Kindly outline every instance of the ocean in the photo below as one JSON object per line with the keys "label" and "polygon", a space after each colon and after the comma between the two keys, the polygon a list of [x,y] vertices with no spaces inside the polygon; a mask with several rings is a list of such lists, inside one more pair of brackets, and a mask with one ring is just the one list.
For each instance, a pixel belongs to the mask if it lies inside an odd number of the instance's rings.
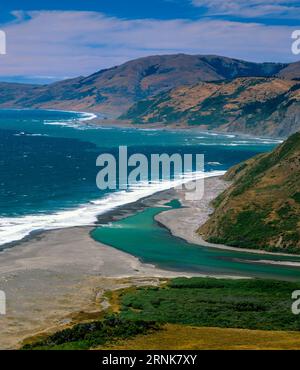
{"label": "ocean", "polygon": [[272,150],[280,141],[274,139],[253,138],[235,135],[210,133],[193,130],[182,130],[178,131],[150,129],[141,125],[139,130],[132,128],[97,126],[88,122],[96,116],[89,113],[42,110],[0,110],[0,246],[19,240],[37,231],[84,225],[92,225],[97,221],[97,216],[125,204],[130,203],[161,190],[172,187],[172,182],[166,181],[131,188],[126,191],[108,190],[99,190],[96,185],[96,177],[99,170],[96,166],[96,158],[103,153],[110,153],[116,155],[120,145],[127,145],[129,154],[142,153],[148,157],[153,153],[205,154],[205,177],[220,174],[231,166],[256,154]]}

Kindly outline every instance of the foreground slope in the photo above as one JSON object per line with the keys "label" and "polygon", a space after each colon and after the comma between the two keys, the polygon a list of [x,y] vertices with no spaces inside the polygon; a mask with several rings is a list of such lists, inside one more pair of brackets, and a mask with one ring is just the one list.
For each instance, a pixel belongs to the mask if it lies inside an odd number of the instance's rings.
{"label": "foreground slope", "polygon": [[161,330],[154,333],[143,335],[139,335],[132,339],[124,340],[120,341],[113,345],[105,347],[106,350],[299,350],[300,346],[300,333],[295,332],[252,330],[242,329],[199,327],[168,324]]}
{"label": "foreground slope", "polygon": [[300,133],[296,133],[272,152],[259,155],[234,167],[225,175],[225,179],[233,181],[232,185],[214,201],[215,210],[210,218],[198,231],[207,241],[245,248],[257,248],[271,251],[300,253]]}
{"label": "foreground slope", "polygon": [[286,349],[299,348],[300,340],[299,332],[300,318],[292,313],[291,308],[292,301],[291,292],[298,288],[299,282],[284,282],[271,280],[251,279],[217,279],[193,277],[194,278],[176,278],[169,281],[163,281],[160,286],[131,287],[107,292],[107,300],[110,304],[105,316],[103,311],[96,320],[79,324],[50,335],[42,335],[27,339],[24,349],[69,349],[180,349],[256,349],[269,348]]}
{"label": "foreground slope", "polygon": [[137,123],[153,123],[191,125],[218,131],[237,132],[271,136],[287,136],[300,129],[300,82],[295,80],[288,80],[276,78],[248,77],[225,81],[211,82],[202,82],[192,86],[180,87],[136,103],[122,118],[132,120]]}

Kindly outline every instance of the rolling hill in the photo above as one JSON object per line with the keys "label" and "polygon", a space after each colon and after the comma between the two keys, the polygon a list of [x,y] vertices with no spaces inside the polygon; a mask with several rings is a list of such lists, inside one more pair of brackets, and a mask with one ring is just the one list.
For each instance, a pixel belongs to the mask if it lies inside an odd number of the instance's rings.
{"label": "rolling hill", "polygon": [[194,85],[175,88],[171,90],[138,102],[129,109],[121,118],[131,120],[136,123],[150,123],[173,124],[184,126],[191,125],[210,130],[230,132],[237,132],[269,136],[287,136],[300,129],[300,81],[275,78],[253,77],[247,77],[230,80],[213,82],[201,82]]}
{"label": "rolling hill", "polygon": [[198,231],[205,239],[211,242],[244,248],[256,248],[278,252],[300,253],[300,133],[296,133],[270,153],[259,155],[243,163],[237,165],[227,172],[225,179],[233,181],[232,185],[215,200],[213,204],[215,208],[214,212],[210,218]]}
{"label": "rolling hill", "polygon": [[8,83],[0,83],[0,108],[43,108],[81,110],[108,113],[117,116],[127,111],[130,106],[140,100],[183,85],[191,86],[201,81],[219,81],[242,77],[269,77],[280,74],[280,78],[300,77],[300,65],[291,65],[279,63],[254,63],[225,57],[215,56],[193,55],[177,54],[175,55],[162,55],[140,58],[109,69],[102,70],[87,77],[79,77],[54,83],[49,85],[32,85]]}

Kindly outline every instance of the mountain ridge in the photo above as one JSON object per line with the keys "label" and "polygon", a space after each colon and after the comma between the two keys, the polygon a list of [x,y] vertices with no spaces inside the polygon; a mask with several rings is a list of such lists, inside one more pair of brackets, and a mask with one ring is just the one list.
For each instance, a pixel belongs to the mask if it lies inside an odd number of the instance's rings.
{"label": "mountain ridge", "polygon": [[173,124],[179,126],[196,126],[204,130],[211,130],[227,132],[236,132],[266,136],[281,137],[288,136],[300,129],[300,81],[290,80],[274,77],[241,77],[231,80],[227,80],[211,82],[202,82],[189,86],[178,87],[135,103],[126,113],[122,115],[120,119],[128,119],[135,123],[145,124],[150,123],[159,123],[163,125]]}
{"label": "mountain ridge", "polygon": [[160,55],[145,57],[129,61],[121,65],[101,70],[87,77],[78,77],[53,83],[49,85],[33,85],[10,83],[0,83],[0,108],[42,108],[80,110],[107,113],[115,117],[126,112],[135,102],[182,85],[192,85],[201,81],[217,81],[241,77],[269,77],[281,74],[279,78],[285,78],[285,74],[300,79],[300,64],[276,63],[255,63],[232,58],[210,55],[197,55],[176,54],[172,55]]}

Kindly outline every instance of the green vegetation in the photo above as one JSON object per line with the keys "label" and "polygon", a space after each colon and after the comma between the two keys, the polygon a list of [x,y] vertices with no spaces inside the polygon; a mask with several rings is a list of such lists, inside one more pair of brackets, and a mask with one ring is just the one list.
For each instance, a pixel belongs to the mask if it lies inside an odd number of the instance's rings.
{"label": "green vegetation", "polygon": [[151,106],[153,102],[150,100],[142,100],[138,102],[138,103],[128,110],[128,112],[121,116],[120,119],[135,119],[137,115],[138,116],[142,114],[146,114],[148,110]]}
{"label": "green vegetation", "polygon": [[273,152],[259,155],[230,169],[224,177],[234,183],[211,204],[216,208],[213,214],[206,224],[200,227],[199,232],[209,242],[224,244],[243,248],[262,249],[275,252],[299,253],[300,247],[300,155],[300,133],[296,133],[277,148]]}
{"label": "green vegetation", "polygon": [[176,324],[201,327],[210,327],[294,331],[300,331],[300,317],[292,314],[291,309],[292,300],[291,295],[293,291],[299,289],[298,283],[264,280],[239,280],[204,278],[179,278],[173,279],[166,285],[159,287],[142,287],[116,291],[120,310],[118,314],[108,316],[103,320],[74,326],[73,328],[64,330],[36,343],[24,345],[23,349],[86,349],[110,345],[121,340],[133,338],[138,335],[149,335],[161,329],[163,324]]}
{"label": "green vegetation", "polygon": [[217,236],[212,236],[207,238],[208,241],[212,243],[223,244],[228,244],[236,247],[258,249],[263,249],[270,252],[275,252],[279,249],[275,246],[266,244],[262,244],[262,240],[269,240],[286,231],[287,233],[282,236],[282,241],[290,244],[285,247],[285,252],[290,253],[299,253],[299,248],[295,245],[298,242],[299,236],[297,229],[298,218],[290,212],[291,210],[288,205],[285,207],[280,208],[277,212],[279,219],[267,222],[267,217],[271,212],[271,210],[261,211],[251,211],[253,210],[242,211],[237,214],[236,221],[232,222],[228,217],[228,214],[224,215],[220,221],[223,232],[227,237]]}
{"label": "green vegetation", "polygon": [[247,104],[243,107],[243,114],[246,118],[247,121],[246,124],[249,127],[254,126],[258,124],[262,121],[266,120],[277,110],[280,105],[285,102],[287,97],[285,92],[275,97],[263,102],[257,101],[251,102]]}
{"label": "green vegetation", "polygon": [[265,171],[273,165],[274,165],[274,160],[270,155],[266,155],[264,156],[260,156],[256,162],[254,166],[250,167],[248,171],[246,171],[236,184],[235,188],[232,193],[233,196],[237,196],[243,193],[250,188],[258,181],[260,176],[264,174]]}
{"label": "green vegetation", "polygon": [[296,193],[291,197],[298,203],[300,203],[300,192],[298,192]]}
{"label": "green vegetation", "polygon": [[31,350],[38,350],[42,349],[53,350],[62,350],[66,349],[71,350],[75,349],[82,350],[93,348],[102,345],[110,344],[119,339],[127,339],[140,334],[150,333],[159,329],[159,325],[150,321],[133,321],[125,319],[117,315],[106,316],[105,320],[82,324],[78,324],[72,328],[63,330],[52,335],[45,339],[32,344],[26,344],[22,349]]}
{"label": "green vegetation", "polygon": [[[225,239],[215,237],[211,237],[207,239],[213,243],[221,243],[225,242],[233,246],[242,247],[248,247],[252,245],[256,246],[260,241],[262,239],[276,235],[276,230],[275,226],[271,223],[268,224],[264,222],[267,213],[261,212],[257,212],[249,210],[238,213],[237,218],[235,223],[230,222],[230,220],[225,215],[221,222],[226,234],[229,236]],[[265,248],[272,252],[272,248],[265,247]]]}
{"label": "green vegetation", "polygon": [[299,106],[297,98],[300,88],[300,84],[295,81],[289,81],[276,78],[250,77],[242,77],[219,81],[203,82],[173,88],[165,92],[145,98],[141,101],[137,101],[129,110],[119,118],[128,119],[135,123],[145,123],[178,124],[196,126],[202,126],[206,129],[221,130],[225,129],[229,131],[255,134],[260,135],[286,136],[294,132],[297,125],[293,117],[299,113]]}
{"label": "green vegetation", "polygon": [[181,324],[208,327],[239,328],[269,330],[289,330],[296,331],[300,330],[300,318],[291,313],[291,293],[300,287],[295,283],[274,281],[268,280],[236,280],[201,278],[178,278],[172,280],[165,288],[139,288],[132,292],[125,292],[121,297],[121,316],[129,320],[150,320],[165,323]]}

